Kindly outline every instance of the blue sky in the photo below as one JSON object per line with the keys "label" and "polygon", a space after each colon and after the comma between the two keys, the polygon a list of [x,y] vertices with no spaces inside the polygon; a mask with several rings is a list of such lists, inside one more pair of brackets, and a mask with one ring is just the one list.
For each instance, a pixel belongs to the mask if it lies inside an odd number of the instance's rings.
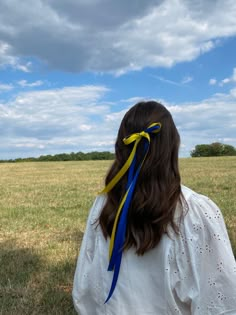
{"label": "blue sky", "polygon": [[203,143],[221,142],[236,146],[236,2],[232,0],[219,1],[171,0],[142,1],[74,0],[43,0],[33,3],[28,0],[22,2],[1,0],[0,8],[0,159],[35,156],[65,152],[113,150],[114,143],[120,122],[125,112],[138,101],[153,99],[160,101],[170,110],[181,136],[180,156],[187,157],[196,144]]}

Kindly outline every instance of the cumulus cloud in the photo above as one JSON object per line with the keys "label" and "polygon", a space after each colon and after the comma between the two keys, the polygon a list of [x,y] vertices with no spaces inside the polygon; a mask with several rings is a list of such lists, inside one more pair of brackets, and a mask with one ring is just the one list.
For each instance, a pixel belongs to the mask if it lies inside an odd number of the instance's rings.
{"label": "cumulus cloud", "polygon": [[[26,92],[21,92],[10,100],[0,104],[0,131],[1,139],[0,158],[12,158],[28,156],[38,156],[44,154],[51,154],[75,151],[114,150],[114,143],[120,122],[127,110],[135,103],[146,98],[137,97],[118,101],[114,104],[105,101],[109,89],[104,86],[73,86],[65,88]],[[236,105],[236,92],[234,88],[227,94],[217,94],[200,102],[173,104],[160,100],[171,112],[181,135],[182,145],[180,149],[181,156],[188,156],[192,148],[198,143],[211,143],[217,141],[236,145]]]}
{"label": "cumulus cloud", "polygon": [[189,153],[191,149],[197,144],[205,143],[220,142],[236,145],[236,127],[235,123],[236,119],[236,110],[235,106],[236,98],[231,92],[228,94],[217,94],[211,98],[194,103],[171,105],[169,105],[168,108],[172,114],[176,124],[180,132],[182,141],[185,145],[184,151]]}
{"label": "cumulus cloud", "polygon": [[59,89],[55,89],[27,92],[21,92],[13,99],[7,102],[0,104],[0,124],[1,146],[0,154],[2,158],[10,154],[13,156],[23,156],[45,154],[48,152],[63,152],[69,150],[79,151],[77,150],[90,151],[92,147],[96,146],[96,141],[100,128],[100,124],[104,117],[109,111],[109,107],[105,102],[101,102],[102,96],[109,90],[103,86],[81,86],[79,87],[66,87]]}
{"label": "cumulus cloud", "polygon": [[[197,144],[217,142],[222,142],[236,146],[236,105],[235,107],[236,99],[236,89],[232,89],[228,94],[217,94],[207,99],[197,102],[174,104],[168,103],[163,100],[158,100],[166,106],[171,113],[173,117],[181,136],[181,141],[180,156],[189,156],[190,152]],[[118,112],[107,114],[105,118],[106,122],[116,122],[121,120],[123,116],[130,106]]]}
{"label": "cumulus cloud", "polygon": [[29,71],[29,66],[20,62],[19,55],[26,58],[30,56],[42,61],[50,68],[74,72],[85,71],[112,72],[119,75],[131,70],[138,70],[148,66],[153,67],[163,66],[168,67],[180,62],[193,60],[202,54],[214,48],[217,44],[220,38],[236,35],[236,4],[235,0],[215,1],[166,0],[136,1],[118,1],[96,0],[83,1],[69,0],[58,0],[36,1],[33,6],[29,0],[19,2],[15,0],[10,1],[2,0],[0,4],[0,65],[9,64],[25,71]]}

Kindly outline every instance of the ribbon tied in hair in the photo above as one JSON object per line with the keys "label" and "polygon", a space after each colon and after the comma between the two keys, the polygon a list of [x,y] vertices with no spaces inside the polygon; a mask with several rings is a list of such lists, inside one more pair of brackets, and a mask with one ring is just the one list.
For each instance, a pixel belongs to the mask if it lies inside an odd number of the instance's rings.
{"label": "ribbon tied in hair", "polygon": [[[126,192],[121,202],[117,211],[113,226],[112,231],[109,247],[109,260],[108,271],[114,271],[113,278],[111,286],[110,291],[106,300],[105,303],[110,299],[114,291],[117,281],[119,273],[122,255],[123,246],[125,241],[126,228],[127,222],[127,215],[139,173],[148,153],[150,144],[150,134],[154,134],[159,132],[161,128],[161,123],[152,123],[148,128],[143,131],[139,133],[135,133],[123,139],[124,144],[128,145],[134,142],[133,148],[125,164],[111,181],[106,186],[101,193],[106,193],[110,191],[124,175],[129,168],[128,178],[128,182],[126,188]],[[136,166],[136,150],[138,145],[143,137],[146,141],[144,148],[144,153],[143,158],[140,164]]]}

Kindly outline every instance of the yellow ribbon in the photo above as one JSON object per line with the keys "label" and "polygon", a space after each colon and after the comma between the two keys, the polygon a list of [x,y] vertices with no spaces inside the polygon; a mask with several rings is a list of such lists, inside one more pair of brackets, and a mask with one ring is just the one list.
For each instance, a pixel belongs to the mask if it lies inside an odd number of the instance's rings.
{"label": "yellow ribbon", "polygon": [[128,189],[124,196],[125,197],[123,197],[118,209],[113,226],[112,231],[109,247],[109,259],[111,258],[114,245],[116,232],[118,223],[118,220],[122,209],[128,194],[129,190],[130,189]]}

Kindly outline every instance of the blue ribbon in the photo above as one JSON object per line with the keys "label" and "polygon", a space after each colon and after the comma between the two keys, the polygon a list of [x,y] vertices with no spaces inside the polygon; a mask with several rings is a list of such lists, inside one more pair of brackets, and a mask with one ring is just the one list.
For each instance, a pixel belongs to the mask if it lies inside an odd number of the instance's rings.
{"label": "blue ribbon", "polygon": [[[115,236],[114,245],[111,257],[109,262],[108,271],[114,271],[113,276],[111,287],[107,298],[105,302],[106,303],[108,302],[112,295],[116,286],[119,274],[122,257],[122,253],[125,240],[127,221],[127,217],[128,211],[133,195],[137,180],[144,160],[149,149],[149,141],[144,137],[145,142],[144,145],[144,156],[143,160],[140,164],[135,173],[136,161],[136,152],[132,162],[129,168],[128,181],[126,186],[127,192],[127,196],[121,212],[116,233]],[[146,133],[150,133],[154,132],[162,127],[159,125],[155,125],[150,127],[145,130]]]}

